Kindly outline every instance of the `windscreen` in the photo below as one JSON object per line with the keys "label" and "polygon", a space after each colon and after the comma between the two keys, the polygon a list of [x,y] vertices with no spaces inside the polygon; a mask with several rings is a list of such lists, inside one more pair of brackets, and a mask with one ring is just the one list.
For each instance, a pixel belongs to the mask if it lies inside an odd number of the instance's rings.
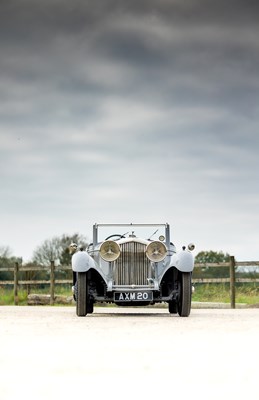
{"label": "windscreen", "polygon": [[146,239],[158,240],[162,240],[162,236],[166,237],[166,224],[149,224],[145,225],[139,224],[117,224],[119,225],[113,224],[110,225],[106,224],[97,225],[97,242],[101,242],[105,240],[110,237],[113,240],[117,240],[122,236],[126,237],[135,236],[139,238]]}

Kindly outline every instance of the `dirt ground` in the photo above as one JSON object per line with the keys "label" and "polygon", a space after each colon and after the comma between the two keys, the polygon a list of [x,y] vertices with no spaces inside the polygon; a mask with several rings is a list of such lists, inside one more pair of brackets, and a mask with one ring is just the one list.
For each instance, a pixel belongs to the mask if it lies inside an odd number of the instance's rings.
{"label": "dirt ground", "polygon": [[79,318],[75,314],[75,307],[23,306],[1,306],[0,311],[0,400],[6,400],[22,398],[27,400],[56,399],[133,399],[186,398],[209,399],[246,399],[259,398],[258,368],[259,352],[259,309],[193,309],[189,318],[181,318],[176,315],[169,315],[166,309],[132,308],[96,308],[94,314]]}

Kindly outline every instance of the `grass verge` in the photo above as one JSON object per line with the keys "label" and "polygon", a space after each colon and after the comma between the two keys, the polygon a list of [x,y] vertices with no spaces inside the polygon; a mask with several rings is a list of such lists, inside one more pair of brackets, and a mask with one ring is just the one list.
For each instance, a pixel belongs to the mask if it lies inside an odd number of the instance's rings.
{"label": "grass verge", "polygon": [[[195,284],[195,291],[192,297],[192,301],[203,302],[215,302],[230,303],[230,295],[229,284],[219,283],[215,284],[209,283],[211,284]],[[259,304],[259,287],[258,283],[252,283],[240,284],[236,283],[236,303],[244,303],[250,305],[255,304]]]}
{"label": "grass verge", "polygon": [[[230,303],[230,296],[229,285],[224,283],[212,284],[199,284],[195,284],[195,292],[193,293],[192,300],[198,302],[211,302]],[[243,303],[250,305],[259,304],[259,287],[258,283],[249,283],[244,284],[236,284],[236,303]],[[14,305],[14,294],[12,289],[0,286],[0,305]],[[56,295],[66,296],[71,296],[71,285],[57,285],[55,292]],[[19,305],[27,305],[27,292],[24,288],[20,288],[18,295],[18,299]],[[31,293],[40,294],[49,294],[49,286],[40,288],[34,287],[31,288]]]}

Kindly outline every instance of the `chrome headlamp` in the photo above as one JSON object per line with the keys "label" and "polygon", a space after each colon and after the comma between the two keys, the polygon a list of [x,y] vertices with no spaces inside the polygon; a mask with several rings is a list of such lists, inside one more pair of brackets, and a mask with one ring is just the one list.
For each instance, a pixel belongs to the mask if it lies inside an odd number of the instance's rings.
{"label": "chrome headlamp", "polygon": [[157,241],[153,241],[147,245],[146,252],[147,257],[153,262],[159,262],[163,260],[166,256],[167,252],[167,249],[164,243]]}
{"label": "chrome headlamp", "polygon": [[116,260],[120,255],[120,248],[119,244],[114,241],[108,240],[103,242],[100,248],[100,255],[104,261],[111,262]]}

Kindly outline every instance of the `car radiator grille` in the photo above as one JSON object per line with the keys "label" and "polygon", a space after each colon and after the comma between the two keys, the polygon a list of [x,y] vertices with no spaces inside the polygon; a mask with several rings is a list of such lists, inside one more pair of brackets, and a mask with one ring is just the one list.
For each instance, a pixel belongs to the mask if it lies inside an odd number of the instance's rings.
{"label": "car radiator grille", "polygon": [[146,256],[146,248],[145,244],[140,243],[136,242],[130,242],[128,243],[124,243],[120,245],[121,251],[120,257],[116,260],[115,265],[115,272],[114,281],[115,285],[148,285],[148,280],[146,279],[151,277],[151,269],[150,260]]}

